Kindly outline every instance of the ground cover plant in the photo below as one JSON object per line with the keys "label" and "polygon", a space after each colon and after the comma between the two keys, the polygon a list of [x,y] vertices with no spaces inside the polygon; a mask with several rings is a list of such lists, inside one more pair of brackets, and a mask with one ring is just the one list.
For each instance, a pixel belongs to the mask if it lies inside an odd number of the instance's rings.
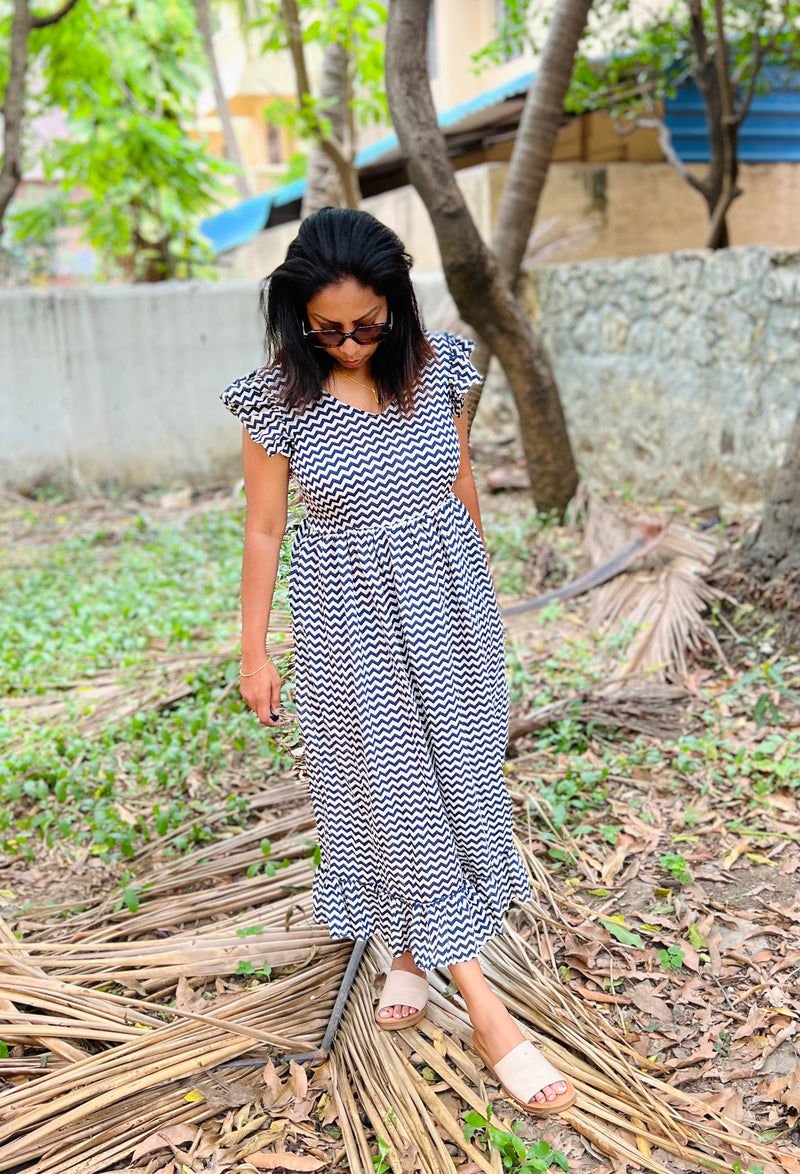
{"label": "ground cover plant", "polygon": [[[61,1170],[68,1151],[76,1169],[161,1172],[264,1169],[501,1170],[793,1170],[797,1110],[796,804],[800,778],[798,653],[770,613],[723,598],[707,612],[711,642],[692,651],[683,688],[658,714],[626,709],[616,727],[592,716],[593,699],[602,694],[607,715],[634,631],[593,625],[591,596],[548,605],[507,627],[508,675],[514,720],[575,697],[566,715],[512,739],[506,766],[519,842],[534,879],[535,899],[486,956],[492,979],[530,1030],[580,1085],[579,1106],[557,1120],[520,1119],[476,1063],[462,1011],[446,975],[435,975],[431,1017],[401,1039],[372,1039],[369,1010],[383,955],[370,950],[328,1063],[291,1061],[300,1041],[320,1041],[349,952],[310,924],[308,902],[316,851],[292,709],[290,636],[279,642],[287,717],[277,735],[256,727],[236,691],[237,596],[243,508],[228,491],[196,496],[183,492],[111,500],[7,499],[2,509],[0,867],[0,1078],[0,1170]],[[561,526],[535,517],[518,494],[483,499],[494,580],[504,606],[560,585],[585,570],[580,518]],[[102,1103],[113,1062],[127,1072],[130,1097]],[[70,1092],[69,1064],[87,1063],[80,1094]],[[284,553],[276,619],[284,605],[291,532]],[[607,493],[612,508],[633,514],[642,505]],[[197,1052],[213,1053],[218,1066],[205,1073]],[[658,507],[693,522],[681,502]]]}

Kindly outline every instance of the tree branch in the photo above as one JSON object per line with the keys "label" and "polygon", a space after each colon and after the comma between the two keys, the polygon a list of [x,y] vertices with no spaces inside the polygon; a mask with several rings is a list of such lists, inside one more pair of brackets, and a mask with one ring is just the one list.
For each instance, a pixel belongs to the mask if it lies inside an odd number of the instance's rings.
{"label": "tree branch", "polygon": [[31,30],[52,25],[63,19],[76,4],[78,0],[66,0],[58,10],[48,16],[36,17],[28,9],[28,0],[14,0],[11,30],[9,74],[2,104],[3,122],[3,161],[0,173],[0,236],[2,236],[5,213],[22,180],[22,128],[25,112],[25,93],[28,64],[28,43]]}
{"label": "tree branch", "polygon": [[32,12],[30,15],[30,27],[33,29],[41,29],[52,25],[63,19],[79,0],[65,0],[61,7],[53,13],[43,16],[35,16]]}
{"label": "tree branch", "polygon": [[760,30],[767,4],[767,0],[762,0],[754,22],[753,35],[754,41],[752,69],[749,82],[735,116],[735,125],[738,130],[749,111],[754,96],[763,59],[763,49],[760,37]]}
{"label": "tree branch", "polygon": [[686,164],[678,154],[674,146],[670,130],[664,120],[653,118],[637,118],[628,126],[623,129],[617,128],[617,134],[623,137],[637,129],[654,129],[658,131],[659,146],[666,160],[681,176],[688,183],[706,198],[710,195],[705,184],[690,172]]}

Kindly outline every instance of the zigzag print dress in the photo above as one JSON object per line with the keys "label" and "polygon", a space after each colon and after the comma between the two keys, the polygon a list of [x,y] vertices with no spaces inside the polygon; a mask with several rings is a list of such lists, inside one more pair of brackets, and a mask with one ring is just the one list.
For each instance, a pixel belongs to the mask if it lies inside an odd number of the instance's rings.
{"label": "zigzag print dress", "polygon": [[414,415],[405,418],[394,401],[378,414],[359,409],[327,393],[301,414],[288,409],[280,400],[282,377],[278,369],[257,371],[231,385],[220,398],[268,453],[283,453],[302,492],[306,513],[296,533],[290,559],[290,603],[295,644],[296,701],[322,858],[313,880],[313,921],[327,924],[332,938],[366,938],[379,931],[394,957],[409,948],[423,970],[470,959],[501,929],[510,902],[530,898],[528,876],[512,841],[510,799],[502,776],[508,720],[502,623],[479,532],[452,487],[459,468],[459,442],[452,414],[461,414],[467,390],[481,379],[469,361],[472,344],[448,334],[429,334],[436,353],[419,379]]}

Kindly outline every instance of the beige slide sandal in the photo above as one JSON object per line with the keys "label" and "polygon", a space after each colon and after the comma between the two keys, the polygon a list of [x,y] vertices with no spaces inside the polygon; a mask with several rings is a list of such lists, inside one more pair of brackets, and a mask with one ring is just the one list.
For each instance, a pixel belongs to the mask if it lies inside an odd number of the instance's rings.
{"label": "beige slide sandal", "polygon": [[[552,1065],[530,1041],[523,1041],[493,1065],[488,1059],[481,1045],[480,1039],[473,1033],[473,1046],[489,1070],[494,1072],[506,1096],[526,1112],[532,1115],[542,1117],[565,1110],[574,1104],[576,1097],[575,1089],[569,1080]],[[567,1086],[567,1090],[551,1101],[539,1102],[532,1099],[543,1087],[563,1080]]]}
{"label": "beige slide sandal", "polygon": [[[386,1030],[398,1030],[414,1026],[424,1018],[427,1012],[429,988],[427,977],[400,970],[392,970],[387,976],[379,1002],[375,1012],[375,1020],[379,1028]],[[410,1006],[418,1009],[404,1018],[388,1017],[380,1017],[379,1012],[384,1008],[396,1005]]]}

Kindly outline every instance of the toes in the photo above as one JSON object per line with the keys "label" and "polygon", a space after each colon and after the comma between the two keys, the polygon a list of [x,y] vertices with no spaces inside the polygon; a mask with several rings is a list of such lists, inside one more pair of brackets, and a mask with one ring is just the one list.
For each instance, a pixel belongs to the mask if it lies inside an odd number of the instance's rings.
{"label": "toes", "polygon": [[544,1104],[554,1101],[559,1096],[564,1094],[567,1090],[567,1085],[565,1081],[557,1081],[552,1084],[545,1086],[533,1096],[533,1100],[540,1104]]}
{"label": "toes", "polygon": [[408,1005],[391,1005],[381,1009],[378,1015],[382,1018],[405,1019],[416,1012],[418,1008]]}

